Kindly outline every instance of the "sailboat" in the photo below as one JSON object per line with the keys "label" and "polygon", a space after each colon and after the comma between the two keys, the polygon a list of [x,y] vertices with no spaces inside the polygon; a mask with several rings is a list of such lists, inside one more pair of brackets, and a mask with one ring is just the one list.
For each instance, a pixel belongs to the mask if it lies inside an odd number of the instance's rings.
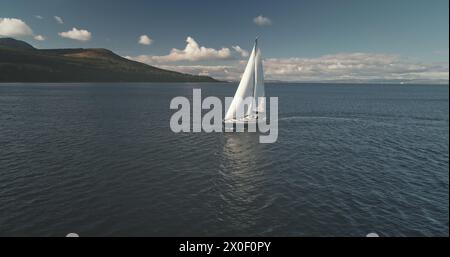
{"label": "sailboat", "polygon": [[[226,113],[224,121],[225,124],[242,124],[257,123],[259,119],[265,119],[265,96],[264,79],[262,61],[261,51],[258,46],[258,38],[256,38],[255,43],[238,87],[229,108]],[[253,100],[249,103],[244,101],[247,97],[252,97]]]}

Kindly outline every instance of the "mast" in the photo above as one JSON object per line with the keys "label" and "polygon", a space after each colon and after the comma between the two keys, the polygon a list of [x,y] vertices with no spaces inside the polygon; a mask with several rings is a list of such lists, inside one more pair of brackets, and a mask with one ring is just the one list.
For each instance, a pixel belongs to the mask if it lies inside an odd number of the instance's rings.
{"label": "mast", "polygon": [[[258,99],[256,99],[257,81],[257,75],[258,77],[257,70],[257,65],[259,65],[255,62],[254,68],[255,72],[254,71],[253,88],[253,96],[254,102],[256,106],[255,107],[251,106],[251,108],[256,108],[257,110],[258,104]],[[258,54],[258,37],[260,36],[256,36],[255,41],[255,59]]]}

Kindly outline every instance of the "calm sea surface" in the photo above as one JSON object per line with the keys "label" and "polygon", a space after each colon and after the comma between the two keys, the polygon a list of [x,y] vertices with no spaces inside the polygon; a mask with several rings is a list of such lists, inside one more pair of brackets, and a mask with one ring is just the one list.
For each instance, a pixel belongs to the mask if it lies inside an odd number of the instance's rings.
{"label": "calm sea surface", "polygon": [[83,236],[364,236],[371,231],[386,236],[449,236],[449,86],[411,85],[406,86],[394,85],[270,84],[266,87],[268,96],[279,96],[279,138],[275,144],[260,144],[256,133],[172,133],[169,127],[170,116],[174,111],[169,109],[170,100],[176,96],[192,97],[192,88],[201,88],[203,96],[233,96],[237,84],[0,84],[0,236],[63,236],[73,231]]}

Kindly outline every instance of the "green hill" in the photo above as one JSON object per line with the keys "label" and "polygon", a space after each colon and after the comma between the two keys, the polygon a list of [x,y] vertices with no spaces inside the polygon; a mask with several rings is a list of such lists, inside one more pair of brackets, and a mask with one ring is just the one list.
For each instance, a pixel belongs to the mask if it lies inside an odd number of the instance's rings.
{"label": "green hill", "polygon": [[0,82],[215,82],[216,80],[207,76],[199,76],[187,74],[161,69],[141,63],[126,59],[106,49],[37,49],[25,42],[9,38],[0,38]]}

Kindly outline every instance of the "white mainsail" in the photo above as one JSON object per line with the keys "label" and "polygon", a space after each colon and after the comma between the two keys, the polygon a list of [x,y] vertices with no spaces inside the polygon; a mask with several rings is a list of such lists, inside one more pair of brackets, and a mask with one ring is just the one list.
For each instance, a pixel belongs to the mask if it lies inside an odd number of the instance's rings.
{"label": "white mainsail", "polygon": [[[230,106],[225,116],[225,121],[233,120],[239,120],[245,118],[245,116],[256,118],[258,113],[265,112],[265,102],[264,98],[265,94],[264,85],[264,80],[262,62],[261,52],[257,45],[257,40],[255,40],[255,44],[251,53],[245,70]],[[238,108],[242,108],[243,100],[248,97],[253,97],[255,101],[254,104],[250,105],[247,110],[242,113],[242,117],[236,117]]]}
{"label": "white mainsail", "polygon": [[261,52],[259,48],[258,49],[256,54],[255,65],[255,84],[254,95],[256,106],[252,109],[254,113],[255,112],[260,113],[265,112],[265,93],[264,80],[263,69]]}

